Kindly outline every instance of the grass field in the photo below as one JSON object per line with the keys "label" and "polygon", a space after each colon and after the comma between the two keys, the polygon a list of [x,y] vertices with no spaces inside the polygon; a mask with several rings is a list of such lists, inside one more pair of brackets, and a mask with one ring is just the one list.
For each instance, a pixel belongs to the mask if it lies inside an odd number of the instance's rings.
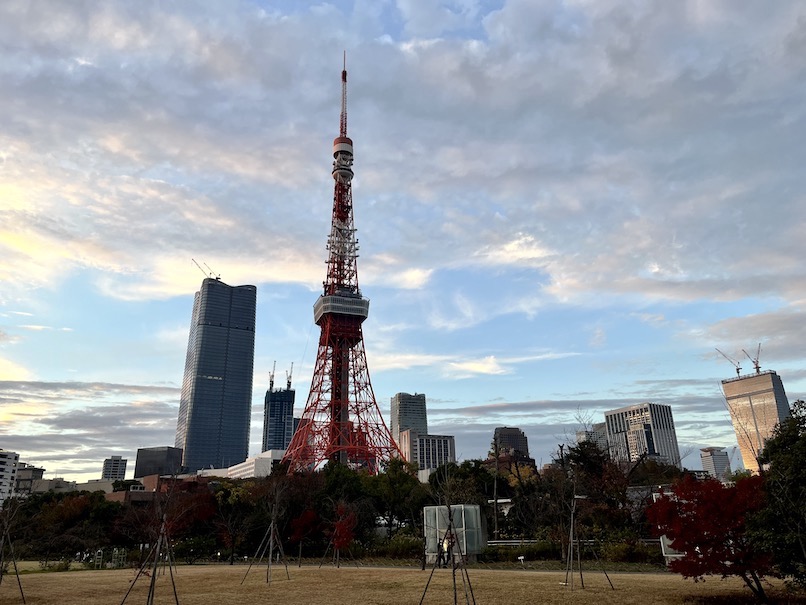
{"label": "grass field", "polygon": [[[271,603],[286,605],[403,605],[419,603],[431,571],[418,569],[344,566],[340,568],[309,566],[288,568],[289,580],[282,566],[272,566],[272,583],[266,583],[267,566],[253,567],[247,576],[247,566],[196,565],[177,567],[174,575],[179,601],[182,605],[253,605]],[[713,578],[699,584],[669,573],[609,573],[615,590],[611,589],[603,573],[591,571],[584,574],[585,589],[580,589],[578,575],[573,590],[561,584],[565,578],[564,572],[513,571],[470,569],[468,573],[476,602],[480,605],[559,604],[630,605],[694,603],[749,603],[748,592],[738,580]],[[20,574],[27,605],[59,605],[120,604],[136,575],[136,570],[91,570]],[[453,604],[453,585],[451,570],[437,569],[425,597],[424,604]],[[0,605],[22,603],[16,576],[7,574],[0,585]],[[167,571],[156,578],[156,604],[175,604],[170,577]],[[133,605],[145,603],[151,577],[140,576],[125,602]],[[465,603],[460,572],[456,576],[460,593],[458,603]],[[785,599],[779,602],[801,603],[805,601]]]}

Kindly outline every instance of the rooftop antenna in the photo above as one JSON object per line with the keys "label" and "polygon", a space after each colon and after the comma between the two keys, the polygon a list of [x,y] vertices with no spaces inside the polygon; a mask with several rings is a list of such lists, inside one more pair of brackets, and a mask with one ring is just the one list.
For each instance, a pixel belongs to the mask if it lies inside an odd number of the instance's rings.
{"label": "rooftop antenna", "polygon": [[751,357],[743,348],[742,350],[747,357],[752,361],[756,374],[759,374],[761,370],[759,360],[760,356],[761,344],[759,342],[755,358]]}
{"label": "rooftop antenna", "polygon": [[286,372],[287,382],[287,390],[291,390],[291,385],[293,369],[293,363],[292,361],[290,371]]}
{"label": "rooftop antenna", "polygon": [[273,389],[274,380],[276,365],[276,359],[273,363],[273,367],[269,378],[269,391],[271,392]]}
{"label": "rooftop antenna", "polygon": [[717,348],[716,347],[716,351],[718,352],[734,366],[736,371],[737,377],[741,375],[741,367],[739,362],[726,354]]}

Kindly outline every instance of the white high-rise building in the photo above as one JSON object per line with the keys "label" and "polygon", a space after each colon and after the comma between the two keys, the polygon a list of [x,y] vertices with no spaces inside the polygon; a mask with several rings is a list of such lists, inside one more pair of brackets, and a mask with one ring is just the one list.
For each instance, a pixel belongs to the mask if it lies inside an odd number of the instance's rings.
{"label": "white high-rise building", "polygon": [[125,459],[120,456],[113,456],[104,460],[101,479],[108,481],[124,480],[127,466],[127,459]]}
{"label": "white high-rise building", "polygon": [[721,481],[725,479],[726,475],[731,472],[730,460],[727,453],[723,447],[709,447],[700,449],[703,470],[707,472],[710,476]]}
{"label": "white high-rise building", "polygon": [[11,497],[16,485],[16,477],[19,460],[19,455],[18,453],[0,449],[0,507],[7,498]]}
{"label": "white high-rise building", "polygon": [[670,406],[656,403],[641,403],[620,408],[605,413],[605,420],[608,449],[612,460],[623,462],[637,462],[641,456],[656,458],[662,461],[682,468],[680,453]]}
{"label": "white high-rise building", "polygon": [[453,436],[431,435],[421,435],[410,429],[406,429],[400,433],[399,446],[406,462],[416,462],[420,470],[435,469],[449,462],[455,462],[455,440]]}

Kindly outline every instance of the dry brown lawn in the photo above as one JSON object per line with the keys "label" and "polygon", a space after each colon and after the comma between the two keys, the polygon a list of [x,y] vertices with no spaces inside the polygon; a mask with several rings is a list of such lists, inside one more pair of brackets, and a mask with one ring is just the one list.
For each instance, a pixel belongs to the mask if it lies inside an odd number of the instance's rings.
{"label": "dry brown lawn", "polygon": [[[283,605],[402,605],[419,603],[430,573],[418,569],[344,566],[340,568],[308,566],[287,568],[291,577],[287,580],[283,566],[272,566],[272,583],[266,583],[266,564],[251,569],[242,585],[247,570],[246,566],[209,565],[179,566],[175,572],[176,587],[181,605],[252,605],[271,603]],[[573,590],[560,583],[566,578],[563,572],[512,571],[469,569],[469,575],[476,603],[484,605],[559,604],[631,605],[717,602],[721,604],[747,602],[748,592],[737,579],[722,580],[714,578],[698,584],[669,573],[609,573],[615,589],[611,589],[602,573],[591,571],[584,574],[585,589],[580,589],[578,575]],[[84,570],[80,571],[21,574],[20,578],[28,605],[57,605],[120,604],[136,574],[136,570]],[[437,569],[423,603],[446,604],[453,603],[453,587],[451,570]],[[22,603],[15,575],[6,575],[0,585],[0,605]],[[167,573],[157,575],[155,604],[175,604],[170,578]],[[125,603],[136,605],[145,604],[151,577],[140,576]],[[461,574],[457,572],[459,603],[465,603],[461,582]]]}

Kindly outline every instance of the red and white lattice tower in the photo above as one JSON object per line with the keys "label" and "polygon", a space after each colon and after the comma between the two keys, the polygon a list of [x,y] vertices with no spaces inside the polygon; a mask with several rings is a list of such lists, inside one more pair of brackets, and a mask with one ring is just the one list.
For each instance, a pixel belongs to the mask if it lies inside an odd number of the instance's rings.
{"label": "red and white lattice tower", "polygon": [[327,241],[328,259],[324,291],[314,305],[315,322],[321,329],[317,356],[309,395],[304,412],[283,459],[289,463],[289,473],[314,470],[328,460],[377,473],[379,465],[401,454],[380,414],[370,381],[362,335],[362,324],[368,315],[369,300],[363,297],[359,289],[356,259],[358,248],[354,227],[351,188],[353,156],[353,142],[347,135],[346,92],[346,63],[342,75],[342,92],[339,136],[334,141],[332,174],[335,181],[331,231]]}

